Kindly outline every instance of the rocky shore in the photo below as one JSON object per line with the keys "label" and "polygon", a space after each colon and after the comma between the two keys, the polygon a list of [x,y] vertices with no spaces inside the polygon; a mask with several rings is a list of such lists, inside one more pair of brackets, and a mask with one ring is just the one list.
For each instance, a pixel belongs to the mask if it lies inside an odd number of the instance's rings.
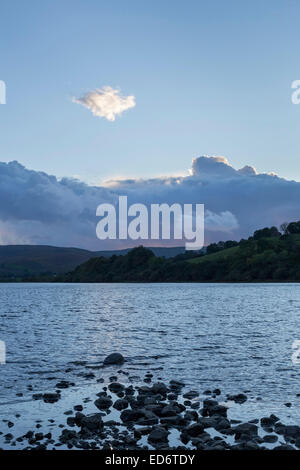
{"label": "rocky shore", "polygon": [[[25,450],[91,449],[136,450],[179,450],[191,449],[202,450],[296,450],[300,448],[300,427],[295,425],[284,425],[275,414],[247,421],[233,420],[228,417],[230,403],[237,403],[241,405],[246,402],[248,397],[245,393],[224,396],[220,389],[205,390],[200,396],[198,390],[189,390],[183,382],[174,379],[167,383],[155,380],[151,372],[146,373],[142,383],[137,385],[129,384],[126,380],[129,373],[123,370],[117,370],[118,375],[111,376],[107,385],[99,385],[99,391],[95,397],[86,398],[63,413],[66,422],[58,424],[53,419],[49,419],[47,432],[42,432],[40,423],[36,423],[22,435],[13,435],[14,424],[13,419],[4,421],[9,429],[7,433],[0,433],[6,448],[21,448]],[[75,385],[63,380],[56,384],[56,389],[53,393],[34,394],[32,398],[54,406],[61,398],[62,390]],[[122,364],[122,355],[111,355],[104,361],[105,365]],[[94,412],[85,412],[86,402],[91,402]],[[125,380],[120,381],[121,374]],[[20,415],[15,417],[21,419]]]}

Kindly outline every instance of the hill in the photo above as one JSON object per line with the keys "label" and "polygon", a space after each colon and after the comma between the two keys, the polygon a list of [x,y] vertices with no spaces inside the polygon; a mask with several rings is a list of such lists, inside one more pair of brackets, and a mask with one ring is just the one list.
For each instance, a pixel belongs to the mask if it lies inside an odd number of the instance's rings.
{"label": "hill", "polygon": [[178,260],[179,270],[176,274],[177,259],[181,257],[185,258],[185,255],[179,255],[173,258],[168,258],[158,257],[149,249],[140,246],[131,250],[125,255],[117,256],[115,255],[109,258],[99,257],[93,258],[79,266],[72,272],[57,280],[67,282],[170,282],[174,280],[180,280],[182,273],[181,269],[182,262],[189,270],[191,265],[189,265],[184,261]]}
{"label": "hill", "polygon": [[[63,274],[73,270],[79,265],[94,257],[109,257],[116,254],[119,255],[128,253],[129,249],[114,251],[101,251],[95,252],[83,249],[58,247],[42,245],[2,245],[0,248],[0,280],[4,281],[11,280],[21,280],[29,278],[33,276],[51,276],[59,274]],[[184,251],[183,247],[164,248],[164,247],[151,248],[156,255],[170,257]]]}
{"label": "hill", "polygon": [[285,227],[283,235],[274,227],[258,230],[246,240],[223,242],[209,245],[203,254],[188,252],[168,259],[155,256],[151,251],[141,247],[135,248],[123,256],[113,256],[109,258],[100,257],[91,259],[79,266],[72,272],[60,279],[67,282],[265,282],[300,281],[300,221],[298,228],[293,229],[293,223]]}

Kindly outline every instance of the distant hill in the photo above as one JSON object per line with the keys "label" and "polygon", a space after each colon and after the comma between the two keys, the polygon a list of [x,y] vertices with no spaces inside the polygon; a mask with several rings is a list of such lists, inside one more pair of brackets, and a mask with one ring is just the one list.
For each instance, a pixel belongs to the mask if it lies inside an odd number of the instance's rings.
{"label": "distant hill", "polygon": [[292,222],[283,226],[280,231],[275,227],[261,229],[256,231],[246,240],[213,243],[200,252],[185,252],[184,247],[170,248],[155,248],[147,249],[141,246],[136,248],[117,251],[103,251],[95,252],[73,248],[62,248],[47,246],[0,246],[0,281],[32,281],[43,282],[47,281],[72,282],[264,282],[300,281],[300,222]]}
{"label": "distant hill", "polygon": [[[17,280],[29,278],[33,276],[61,274],[74,270],[77,266],[85,262],[94,257],[109,257],[115,254],[120,255],[124,255],[128,253],[129,249],[114,251],[99,251],[95,252],[83,249],[58,247],[43,245],[2,245],[0,248],[0,280]],[[180,253],[184,252],[184,247],[176,247],[168,248],[160,247],[150,248],[158,256],[170,257]]]}
{"label": "distant hill", "polygon": [[265,282],[300,281],[300,223],[286,224],[283,235],[274,227],[258,230],[246,240],[221,242],[212,244],[207,247],[205,253],[198,254],[187,252],[168,259],[156,256],[150,250],[140,247],[133,249],[124,256],[113,256],[109,258],[99,257],[93,258],[79,266],[60,280],[67,282]]}

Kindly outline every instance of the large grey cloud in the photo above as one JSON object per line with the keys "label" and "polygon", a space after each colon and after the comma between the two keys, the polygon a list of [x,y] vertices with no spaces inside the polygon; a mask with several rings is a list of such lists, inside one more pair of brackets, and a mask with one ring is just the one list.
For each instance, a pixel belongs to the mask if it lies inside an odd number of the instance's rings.
{"label": "large grey cloud", "polygon": [[152,203],[204,203],[206,211],[206,242],[247,237],[257,228],[272,225],[280,226],[281,222],[300,219],[300,183],[283,179],[273,174],[258,174],[253,167],[247,166],[239,170],[234,169],[224,157],[200,157],[193,160],[190,176],[119,180],[112,181],[101,187],[90,186],[77,180],[66,178],[59,180],[53,176],[27,169],[17,162],[0,163],[0,243],[5,244],[14,243],[47,244],[65,246],[74,246],[95,249],[117,248],[132,245],[125,241],[101,241],[97,239],[95,231],[97,222],[96,209],[99,204],[105,202],[116,204],[119,195],[128,195],[128,203],[143,203],[148,205]]}

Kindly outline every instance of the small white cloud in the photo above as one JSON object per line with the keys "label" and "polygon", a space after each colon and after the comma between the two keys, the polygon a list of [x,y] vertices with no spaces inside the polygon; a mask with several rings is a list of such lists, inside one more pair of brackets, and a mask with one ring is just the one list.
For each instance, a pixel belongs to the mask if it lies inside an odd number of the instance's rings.
{"label": "small white cloud", "polygon": [[83,96],[79,98],[73,97],[73,102],[76,103],[81,104],[92,112],[94,116],[107,118],[108,121],[115,121],[116,116],[121,115],[125,111],[136,106],[135,97],[132,95],[124,97],[120,95],[120,90],[111,88],[110,86],[106,86],[101,89],[99,88],[93,91],[87,93]]}

